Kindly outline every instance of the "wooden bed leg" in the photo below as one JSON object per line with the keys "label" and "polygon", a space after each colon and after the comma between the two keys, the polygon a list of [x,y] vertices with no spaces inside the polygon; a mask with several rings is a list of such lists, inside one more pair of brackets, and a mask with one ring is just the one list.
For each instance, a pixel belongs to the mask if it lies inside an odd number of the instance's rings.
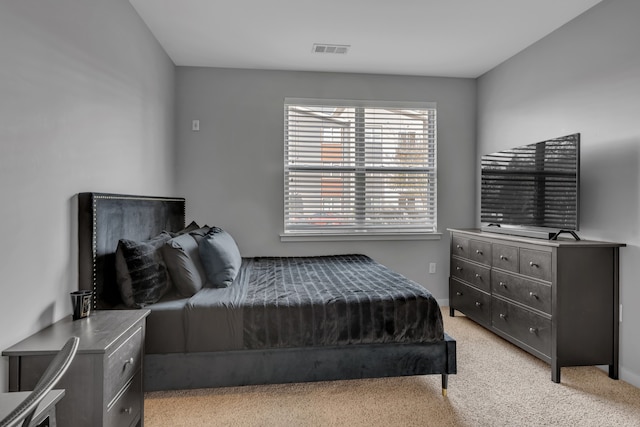
{"label": "wooden bed leg", "polygon": [[442,394],[445,398],[447,395],[448,376],[448,374],[442,374]]}

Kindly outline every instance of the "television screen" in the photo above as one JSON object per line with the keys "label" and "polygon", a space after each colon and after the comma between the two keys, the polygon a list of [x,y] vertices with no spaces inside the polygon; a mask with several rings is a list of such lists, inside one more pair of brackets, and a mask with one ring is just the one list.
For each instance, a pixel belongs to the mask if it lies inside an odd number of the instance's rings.
{"label": "television screen", "polygon": [[493,225],[576,231],[579,226],[579,151],[580,133],[570,135],[482,156],[481,161],[481,223]]}

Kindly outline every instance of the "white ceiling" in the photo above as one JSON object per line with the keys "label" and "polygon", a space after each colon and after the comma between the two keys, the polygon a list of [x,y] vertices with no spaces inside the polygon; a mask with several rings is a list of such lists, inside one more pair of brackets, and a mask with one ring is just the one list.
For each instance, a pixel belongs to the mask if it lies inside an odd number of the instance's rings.
{"label": "white ceiling", "polygon": [[[599,0],[307,0],[129,0],[176,65],[281,70],[322,71],[460,77],[478,77],[600,2]],[[351,45],[347,55],[314,54],[311,47],[315,43]]]}

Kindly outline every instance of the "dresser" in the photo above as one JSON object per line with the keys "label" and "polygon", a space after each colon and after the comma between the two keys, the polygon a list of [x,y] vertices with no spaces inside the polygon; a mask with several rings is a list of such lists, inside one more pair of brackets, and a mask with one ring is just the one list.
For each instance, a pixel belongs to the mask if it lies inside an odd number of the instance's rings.
{"label": "dresser", "polygon": [[23,391],[32,389],[50,362],[69,337],[78,336],[80,340],[77,352],[71,366],[55,387],[65,389],[65,396],[56,406],[57,425],[68,427],[102,426],[113,427],[142,426],[144,418],[143,395],[143,372],[145,325],[149,310],[99,310],[91,313],[89,317],[73,321],[70,315],[3,351],[3,356],[9,356],[9,391]]}
{"label": "dresser", "polygon": [[449,229],[451,236],[449,293],[450,315],[454,316],[456,310],[510,342],[551,365],[551,377],[554,382],[560,382],[560,369],[567,366],[608,365],[610,378],[618,379],[619,317],[619,248],[626,245],[619,243],[580,240],[547,240],[490,233],[474,229]]}

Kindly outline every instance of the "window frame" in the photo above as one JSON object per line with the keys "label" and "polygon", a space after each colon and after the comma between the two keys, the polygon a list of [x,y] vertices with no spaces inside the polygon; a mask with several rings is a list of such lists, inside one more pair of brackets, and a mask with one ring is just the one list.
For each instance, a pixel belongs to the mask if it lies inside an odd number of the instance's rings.
{"label": "window frame", "polygon": [[[283,231],[280,235],[282,241],[306,240],[310,241],[319,240],[424,240],[439,239],[441,235],[437,229],[437,104],[433,102],[350,100],[299,98],[284,98],[284,134]],[[304,170],[303,166],[292,166],[289,160],[291,154],[288,111],[291,106],[302,108],[323,107],[345,107],[363,110],[362,117],[355,116],[352,141],[355,157],[362,147],[375,147],[365,139],[364,130],[369,129],[364,121],[364,109],[403,110],[428,110],[428,127],[422,135],[426,139],[423,144],[426,151],[425,159],[429,159],[422,169],[428,172],[422,183],[427,187],[424,212],[426,219],[422,228],[413,228],[406,226],[397,226],[388,230],[381,228],[351,225],[345,229],[325,228],[321,226],[305,228],[289,228],[287,221],[293,211],[288,209],[288,201],[292,199],[293,192],[289,191],[288,179],[292,171]],[[352,173],[357,182],[359,174],[373,177],[375,167],[360,167],[356,164],[344,173]],[[316,148],[323,158],[325,148],[320,141]],[[379,168],[379,173],[391,173],[385,170],[388,165],[382,164]],[[313,169],[329,172],[333,168],[321,166]],[[354,188],[367,188],[367,184],[356,184]],[[353,222],[358,222],[359,213],[354,213]],[[318,188],[322,187],[322,177],[317,179]],[[320,128],[319,134],[325,134],[328,128]],[[357,201],[353,202],[352,209],[359,209]],[[358,199],[358,190],[354,190],[354,197]],[[363,165],[366,161],[363,156],[361,160]],[[376,160],[383,160],[380,155]],[[327,151],[331,147],[327,144]]]}

